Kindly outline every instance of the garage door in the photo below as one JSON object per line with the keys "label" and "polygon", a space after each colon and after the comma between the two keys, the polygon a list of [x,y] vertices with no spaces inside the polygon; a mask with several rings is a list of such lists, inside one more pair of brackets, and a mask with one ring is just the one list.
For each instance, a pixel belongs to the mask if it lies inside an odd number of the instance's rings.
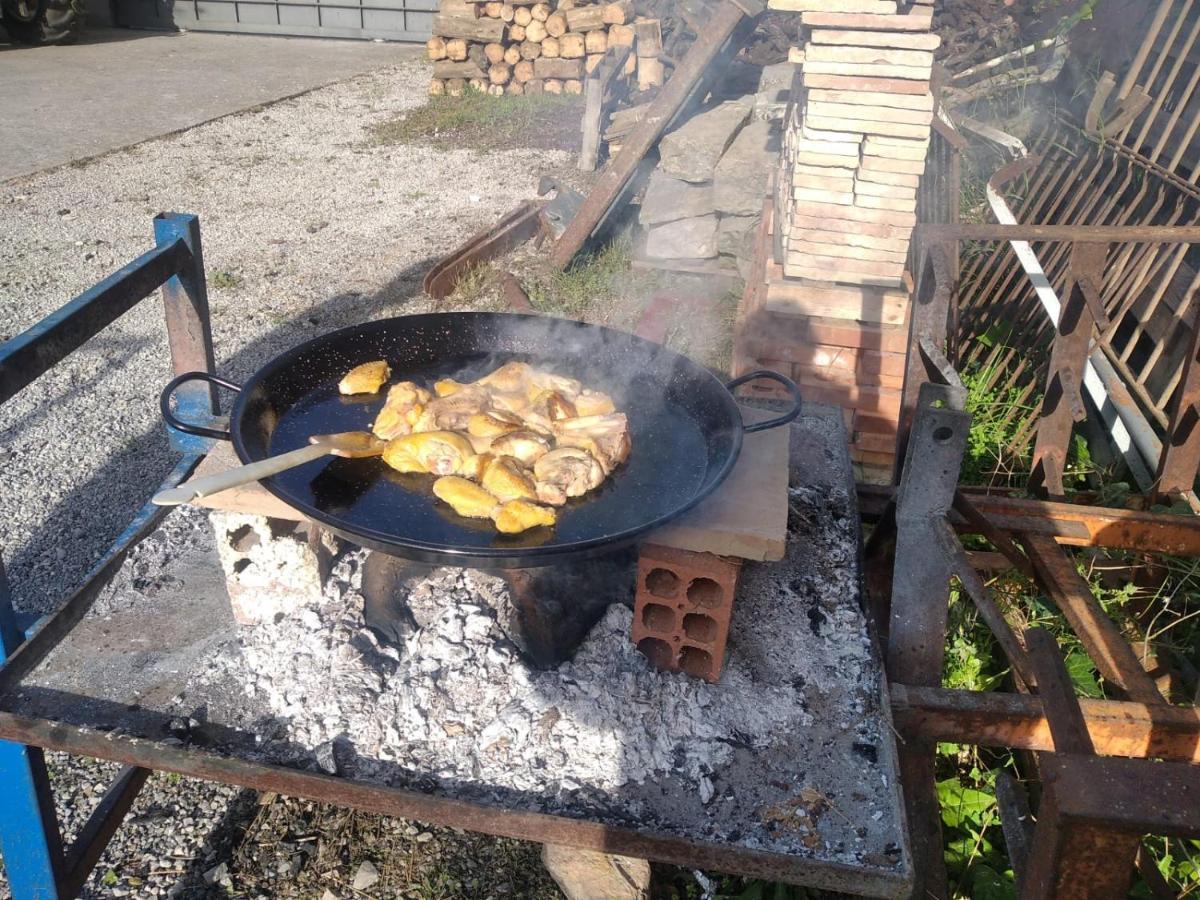
{"label": "garage door", "polygon": [[439,0],[115,0],[115,20],[118,25],[142,28],[174,28],[262,34],[410,41],[425,41],[430,37],[433,16]]}

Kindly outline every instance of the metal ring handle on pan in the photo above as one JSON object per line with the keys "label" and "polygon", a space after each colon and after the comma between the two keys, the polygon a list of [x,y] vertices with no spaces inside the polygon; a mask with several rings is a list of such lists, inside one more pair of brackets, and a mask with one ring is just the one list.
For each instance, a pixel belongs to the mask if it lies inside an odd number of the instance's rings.
{"label": "metal ring handle on pan", "polygon": [[745,433],[752,433],[774,428],[792,422],[800,415],[802,408],[802,398],[798,386],[790,379],[776,372],[767,370],[756,370],[743,375],[727,383],[726,387],[731,393],[737,387],[745,383],[758,379],[765,379],[774,381],[782,385],[789,393],[793,401],[793,407],[781,416],[758,423],[748,424],[743,426]]}
{"label": "metal ring handle on pan", "polygon": [[190,381],[204,381],[237,393],[241,391],[241,386],[224,378],[205,372],[196,371],[182,374],[170,381],[163,390],[160,396],[160,409],[163,418],[170,427],[186,434],[222,440],[232,440],[230,432],[185,422],[176,417],[170,406],[170,401],[176,390],[182,385]]}

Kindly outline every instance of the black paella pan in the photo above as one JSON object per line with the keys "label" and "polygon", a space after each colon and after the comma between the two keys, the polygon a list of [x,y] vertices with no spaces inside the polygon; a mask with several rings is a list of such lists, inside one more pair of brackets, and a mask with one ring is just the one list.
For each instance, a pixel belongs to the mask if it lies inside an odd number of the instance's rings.
{"label": "black paella pan", "polygon": [[[274,495],[347,540],[375,550],[431,563],[477,567],[531,567],[611,551],[679,516],[715,490],[736,463],[744,434],[786,424],[800,413],[800,397],[794,383],[774,373],[751,373],[726,385],[689,358],[628,333],[569,320],[514,314],[445,313],[399,317],[358,325],[319,337],[274,358],[240,387],[203,372],[178,376],[162,393],[162,410],[169,424],[184,432],[232,440],[238,456],[247,464],[306,445],[311,435],[368,429],[383,402],[386,389],[369,397],[339,395],[337,383],[351,367],[376,359],[388,360],[392,382],[411,380],[429,387],[442,376],[470,381],[513,359],[580,380],[585,386],[611,393],[618,409],[628,414],[632,451],[628,460],[596,490],[560,509],[557,526],[513,535],[499,535],[488,522],[461,518],[432,495],[430,476],[397,474],[378,458],[356,460],[327,457],[270,477],[261,483]],[[238,391],[227,434],[180,421],[171,411],[170,398],[180,384],[198,378]],[[745,426],[730,389],[757,376],[782,382],[795,399],[792,410],[770,421]]]}

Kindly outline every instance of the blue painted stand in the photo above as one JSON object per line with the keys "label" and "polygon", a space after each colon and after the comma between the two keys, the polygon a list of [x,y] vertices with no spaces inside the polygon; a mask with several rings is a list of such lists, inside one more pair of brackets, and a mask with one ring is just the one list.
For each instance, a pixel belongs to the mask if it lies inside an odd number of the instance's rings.
{"label": "blue painted stand", "polygon": [[[0,404],[7,401],[136,304],[162,287],[171,352],[176,372],[213,370],[213,354],[198,217],[168,212],[154,218],[156,246],[19,335],[0,345]],[[57,900],[75,895],[142,782],[124,773],[113,786],[129,802],[113,804],[120,809],[108,815],[117,821],[91,822],[81,832],[80,844],[64,851],[42,749],[0,740],[0,852],[14,900]],[[0,665],[11,657],[26,638],[18,623],[3,565],[0,560]],[[145,507],[89,574],[85,582],[102,576],[116,556],[124,554],[148,531],[157,507]],[[173,486],[185,479],[211,442],[172,433],[173,446],[186,454],[164,486]],[[211,415],[217,411],[211,390],[194,390],[179,399],[196,412]]]}

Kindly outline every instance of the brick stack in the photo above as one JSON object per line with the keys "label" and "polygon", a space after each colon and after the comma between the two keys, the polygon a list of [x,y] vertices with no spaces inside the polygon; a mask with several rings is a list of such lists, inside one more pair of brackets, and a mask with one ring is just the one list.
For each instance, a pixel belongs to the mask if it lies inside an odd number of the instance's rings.
{"label": "brick stack", "polygon": [[798,67],[793,83],[775,189],[773,234],[763,238],[769,246],[758,283],[747,286],[734,362],[745,368],[768,367],[790,374],[811,399],[843,406],[852,435],[851,451],[863,478],[887,478],[892,467],[905,359],[911,278],[905,269],[916,212],[918,183],[924,168],[934,104],[929,85],[937,35],[931,34],[932,1],[915,3],[902,12],[893,0],[769,0],[769,7],[801,14],[803,45],[791,54]]}

